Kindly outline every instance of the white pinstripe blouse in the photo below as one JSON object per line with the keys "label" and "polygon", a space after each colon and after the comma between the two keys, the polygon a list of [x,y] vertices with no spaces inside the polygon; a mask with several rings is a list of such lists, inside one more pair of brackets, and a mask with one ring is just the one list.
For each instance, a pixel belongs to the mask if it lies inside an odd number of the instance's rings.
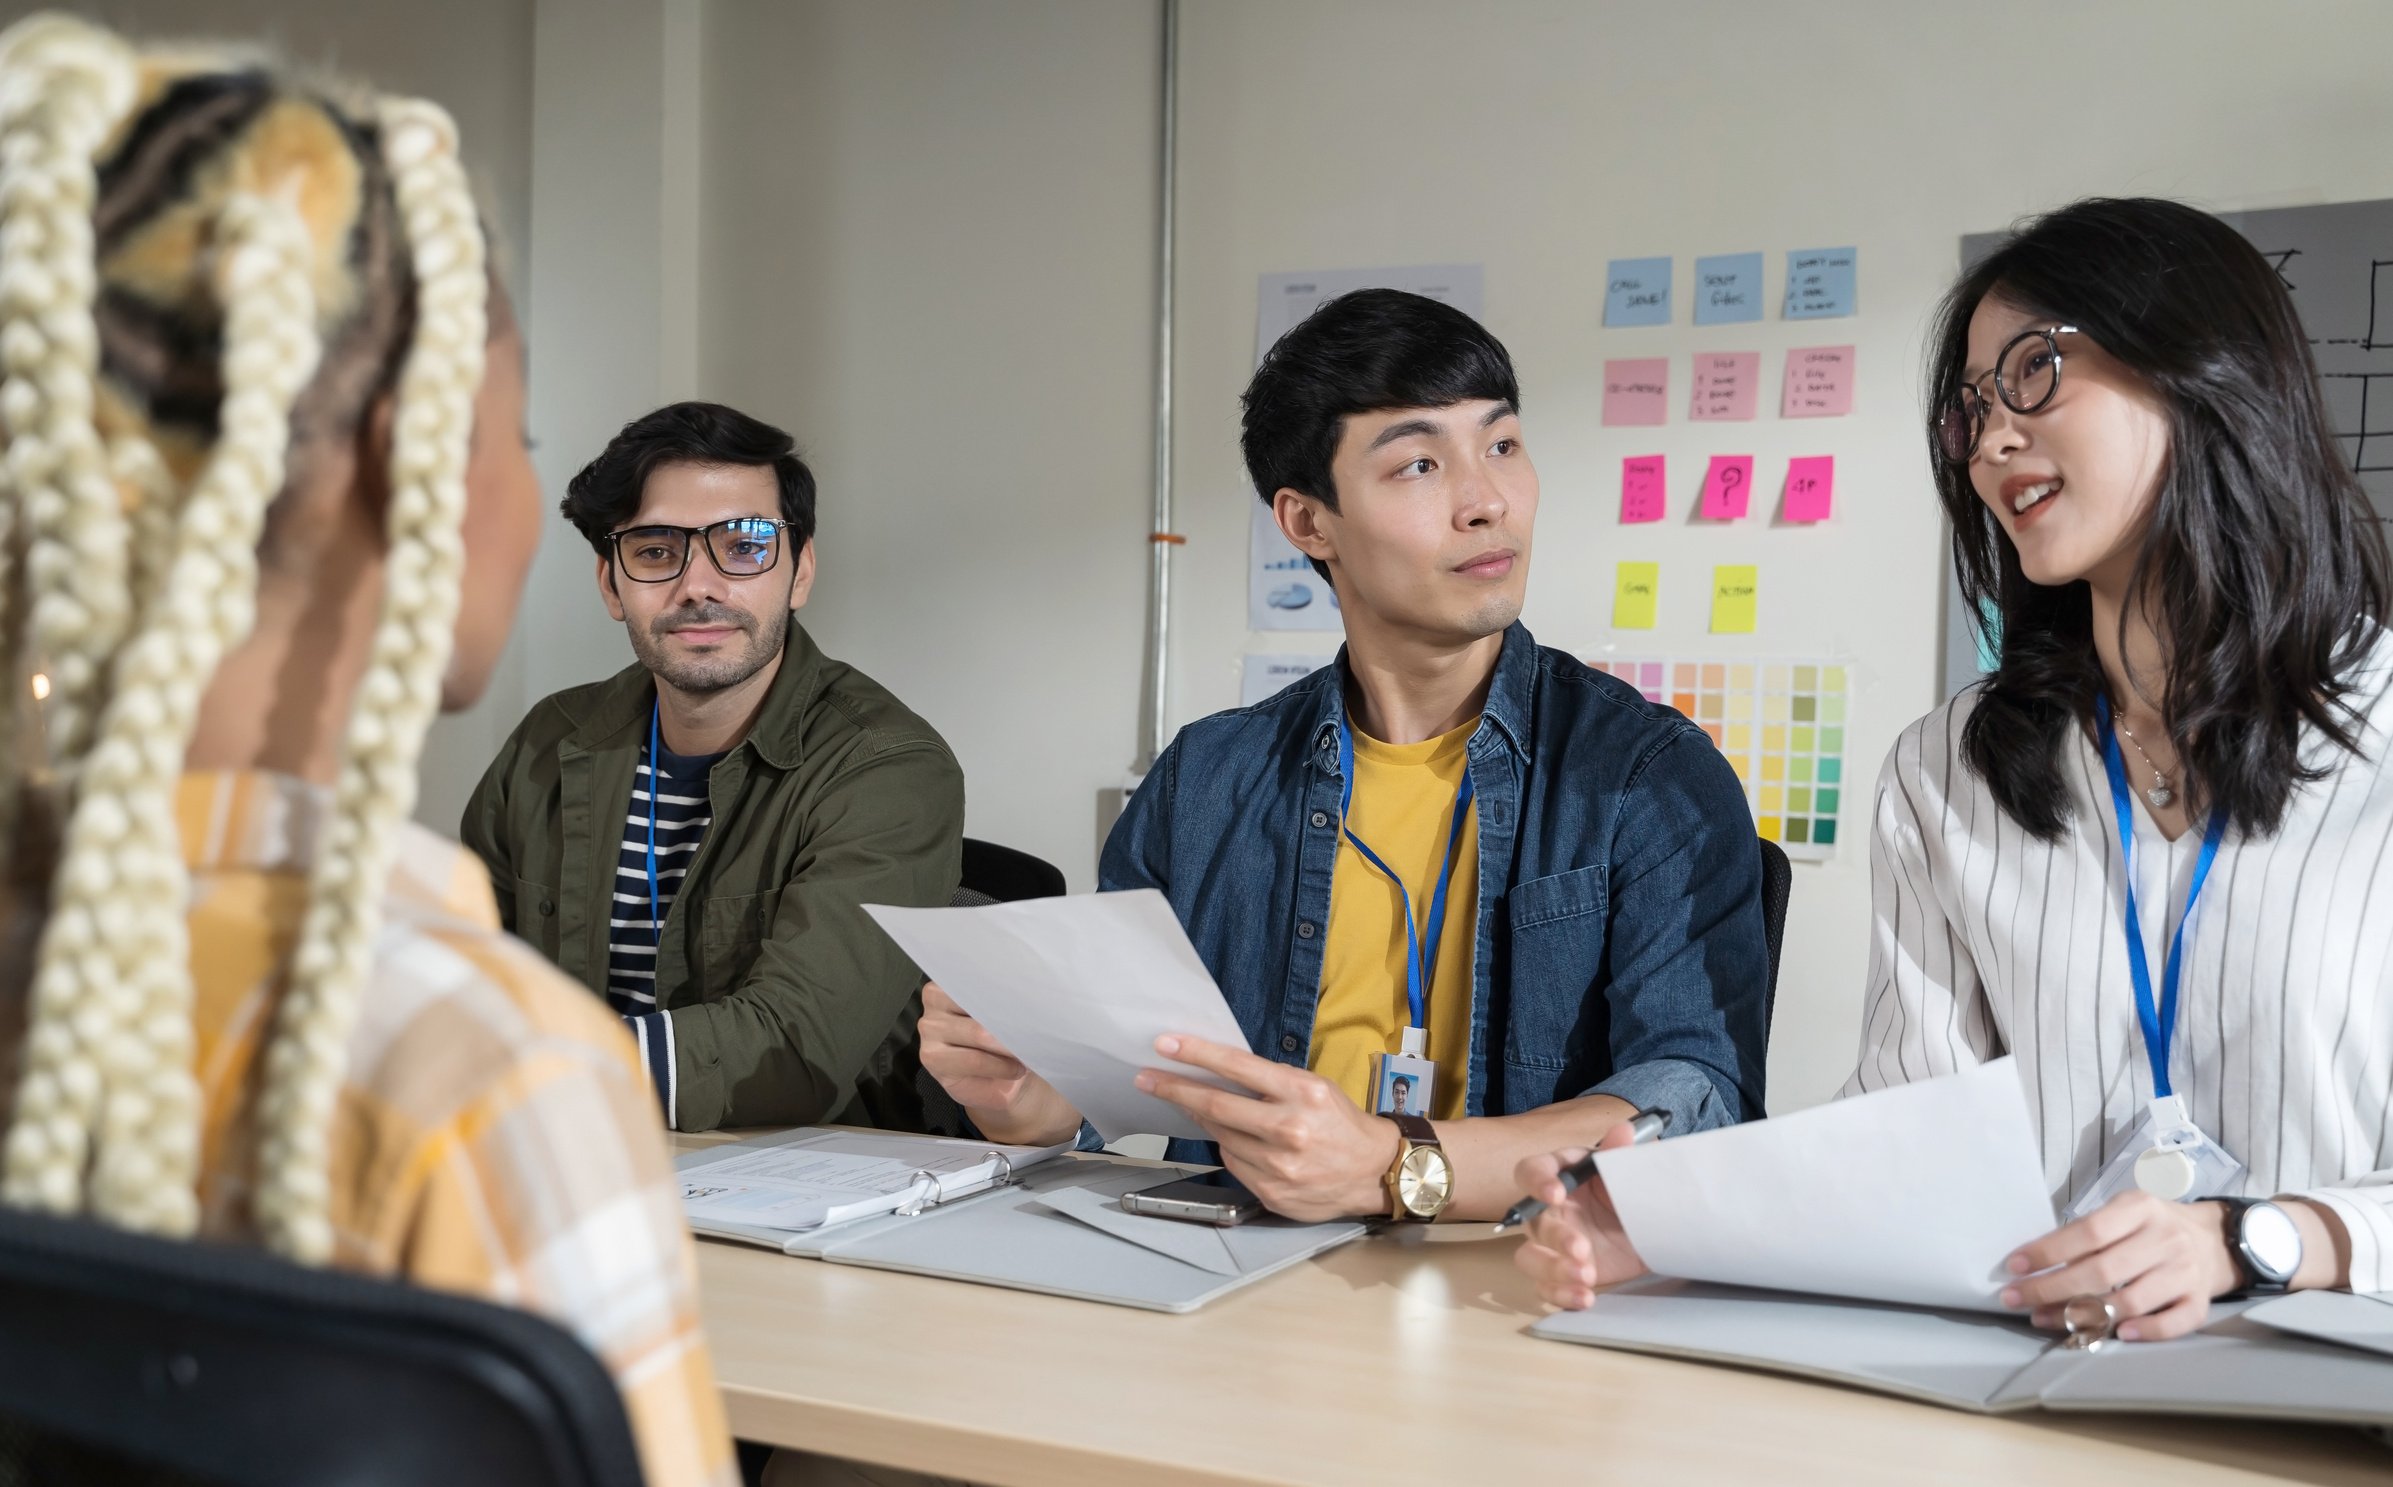
{"label": "white pinstripe blouse", "polygon": [[[1959,754],[1962,727],[1976,699],[1972,688],[1903,733],[1881,774],[1874,809],[1872,860],[1874,921],[1861,1058],[1846,1095],[1946,1073],[2009,1053],[2018,1057],[2049,1183],[2063,1206],[2090,1185],[2133,1128],[2152,1093],[2124,942],[2122,854],[2100,754],[2082,734],[2064,754],[2064,780],[2075,817],[2058,842],[2039,843],[2008,818]],[[2187,936],[2170,1074],[2200,1126],[2246,1165],[2245,1193],[2298,1195],[2332,1207],[2351,1236],[2354,1290],[2393,1291],[2393,863],[2393,635],[2380,633],[2349,698],[2368,720],[2357,757],[2313,734],[2304,757],[2331,772],[2297,792],[2278,833],[2262,839],[2225,838]],[[2170,843],[2139,806],[2134,814],[2136,888],[2154,991],[2201,843],[2198,828]]]}

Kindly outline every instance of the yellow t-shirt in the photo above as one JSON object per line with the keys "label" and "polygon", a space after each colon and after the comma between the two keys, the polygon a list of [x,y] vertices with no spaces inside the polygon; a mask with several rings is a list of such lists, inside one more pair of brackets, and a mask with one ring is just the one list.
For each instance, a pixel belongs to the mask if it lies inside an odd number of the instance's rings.
{"label": "yellow t-shirt", "polygon": [[[1309,1069],[1336,1083],[1366,1111],[1372,1109],[1371,1055],[1399,1052],[1409,1013],[1403,902],[1395,883],[1368,862],[1342,832],[1335,868]],[[1355,733],[1355,780],[1346,826],[1403,878],[1411,898],[1416,931],[1425,941],[1431,902],[1445,856],[1456,795],[1467,767],[1467,745],[1479,722],[1476,718],[1448,733],[1417,744],[1392,745]],[[1477,902],[1478,829],[1474,802],[1458,845],[1444,928],[1425,1008],[1428,1056],[1438,1064],[1430,1116],[1450,1120],[1462,1114],[1468,1070]]]}

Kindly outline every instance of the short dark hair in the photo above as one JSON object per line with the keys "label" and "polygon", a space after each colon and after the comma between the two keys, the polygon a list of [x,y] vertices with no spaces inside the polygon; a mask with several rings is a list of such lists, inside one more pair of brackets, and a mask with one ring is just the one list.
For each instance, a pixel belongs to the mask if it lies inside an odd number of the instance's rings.
{"label": "short dark hair", "polygon": [[2000,655],[1963,730],[1962,754],[2012,820],[2038,839],[2057,839],[2069,816],[2063,749],[2091,720],[2108,683],[2099,661],[2087,583],[2043,587],[2026,578],[2014,542],[1975,491],[1968,469],[1939,455],[1935,417],[1963,381],[1970,319],[1984,299],[2078,327],[2160,396],[2170,421],[2170,453],[2130,586],[2139,595],[2156,572],[2167,580],[2150,598],[2170,653],[2166,694],[2159,701],[2172,747],[2187,767],[2189,804],[2223,810],[2238,833],[2267,834],[2278,829],[2295,788],[2326,772],[2302,755],[2305,723],[2345,750],[2358,750],[2362,720],[2348,702],[2353,673],[2393,603],[2393,560],[2365,493],[2337,444],[2305,332],[2275,267],[2227,223],[2183,203],[2150,199],[2087,199],[2022,224],[2003,246],[1963,274],[1943,303],[1930,338],[1928,449],[1952,534],[1956,577],[1972,611],[2000,614]]}
{"label": "short dark hair", "polygon": [[1281,337],[1265,356],[1243,396],[1242,450],[1250,478],[1266,506],[1283,486],[1319,500],[1333,512],[1339,508],[1331,467],[1347,416],[1386,409],[1448,406],[1472,400],[1494,400],[1517,412],[1520,404],[1517,378],[1505,346],[1476,321],[1450,305],[1408,292],[1377,288],[1353,291],[1330,301]]}
{"label": "short dark hair", "polygon": [[815,481],[787,432],[729,407],[715,403],[691,401],[667,405],[626,424],[601,453],[572,478],[559,509],[603,558],[612,559],[611,535],[638,514],[646,481],[656,469],[675,464],[770,467],[778,480],[781,519],[788,523],[792,551],[802,547],[815,533]]}

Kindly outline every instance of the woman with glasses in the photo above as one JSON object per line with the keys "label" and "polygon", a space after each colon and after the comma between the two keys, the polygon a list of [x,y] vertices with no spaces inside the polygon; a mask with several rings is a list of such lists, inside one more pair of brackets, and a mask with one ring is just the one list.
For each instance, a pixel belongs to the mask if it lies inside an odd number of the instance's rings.
{"label": "woman with glasses", "polygon": [[[1990,619],[2000,663],[1989,677],[1907,729],[1883,770],[1873,819],[1874,926],[1862,1055],[1848,1095],[2015,1055],[2064,1225],[2009,1258],[2005,1300],[2043,1324],[2109,1327],[2126,1340],[2176,1337],[2201,1325],[2219,1295],[2313,1287],[2393,1290],[2393,912],[2393,644],[2382,631],[2393,579],[2381,526],[2348,463],[2287,290],[2262,254],[2215,217],[2165,200],[2088,200],[2034,221],[1959,280],[1931,339],[1929,444],[1965,599]],[[1559,1305],[1640,1268],[1595,1191],[1535,1232],[1522,1261]],[[1548,1157],[1523,1167],[1523,1186],[1557,1194]]]}

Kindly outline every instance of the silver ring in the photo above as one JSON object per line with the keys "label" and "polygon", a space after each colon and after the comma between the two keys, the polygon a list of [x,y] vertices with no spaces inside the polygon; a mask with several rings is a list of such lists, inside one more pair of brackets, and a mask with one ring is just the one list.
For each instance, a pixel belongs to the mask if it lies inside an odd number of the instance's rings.
{"label": "silver ring", "polygon": [[2121,1317],[2117,1303],[2108,1296],[2087,1296],[2070,1299],[2062,1308],[2062,1320],[2067,1337],[2063,1347],[2081,1351],[2097,1351],[2115,1340],[2115,1329]]}
{"label": "silver ring", "polygon": [[910,1184],[928,1184],[931,1190],[927,1196],[916,1192],[894,1211],[897,1217],[917,1217],[943,1199],[942,1185],[937,1175],[926,1169],[916,1169],[911,1175]]}
{"label": "silver ring", "polygon": [[1009,1156],[1003,1152],[992,1149],[985,1153],[988,1160],[995,1164],[997,1170],[990,1183],[991,1187],[1000,1187],[1012,1185],[1015,1180]]}

